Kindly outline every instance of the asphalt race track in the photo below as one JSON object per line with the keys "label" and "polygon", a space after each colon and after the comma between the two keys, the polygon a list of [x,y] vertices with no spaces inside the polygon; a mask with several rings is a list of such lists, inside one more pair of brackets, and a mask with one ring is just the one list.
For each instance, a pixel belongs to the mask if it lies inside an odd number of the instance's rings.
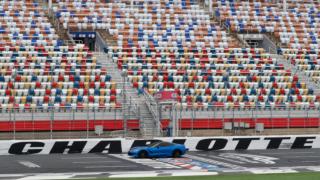
{"label": "asphalt race track", "polygon": [[53,179],[83,178],[94,177],[138,177],[188,175],[212,175],[228,173],[251,173],[255,174],[266,173],[279,173],[284,172],[286,173],[320,171],[320,149],[298,149],[296,150],[266,150],[244,151],[228,151],[190,152],[182,158],[172,159],[174,158],[152,159],[133,159],[124,154],[75,154],[63,155],[59,154],[51,155],[32,155],[0,156],[0,179],[17,179],[22,180],[47,179],[49,175]]}

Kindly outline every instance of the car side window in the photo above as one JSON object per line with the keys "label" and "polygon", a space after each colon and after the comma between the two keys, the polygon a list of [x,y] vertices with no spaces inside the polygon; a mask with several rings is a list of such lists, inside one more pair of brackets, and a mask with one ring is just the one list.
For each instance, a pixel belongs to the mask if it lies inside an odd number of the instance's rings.
{"label": "car side window", "polygon": [[164,143],[160,143],[159,146],[160,147],[167,147],[173,145],[171,143],[163,142]]}

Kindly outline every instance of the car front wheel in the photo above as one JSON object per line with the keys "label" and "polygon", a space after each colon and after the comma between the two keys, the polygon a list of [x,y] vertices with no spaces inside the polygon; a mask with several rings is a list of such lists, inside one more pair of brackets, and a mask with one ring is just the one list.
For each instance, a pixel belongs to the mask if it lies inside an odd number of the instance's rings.
{"label": "car front wheel", "polygon": [[147,156],[148,156],[146,151],[141,151],[139,154],[139,158],[147,158]]}

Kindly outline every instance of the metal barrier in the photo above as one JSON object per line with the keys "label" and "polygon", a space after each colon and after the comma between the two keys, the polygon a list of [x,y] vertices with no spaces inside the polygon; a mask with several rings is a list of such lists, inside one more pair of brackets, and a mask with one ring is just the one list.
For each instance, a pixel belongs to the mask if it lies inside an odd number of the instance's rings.
{"label": "metal barrier", "polygon": [[96,109],[83,108],[79,109],[57,109],[51,108],[46,110],[40,109],[21,110],[17,109],[4,110],[0,111],[0,139],[42,139],[65,138],[76,138],[109,137],[123,137],[126,131],[126,136],[136,136],[137,132],[139,129],[139,120],[135,111],[136,107],[131,107],[128,106],[130,113],[125,115],[128,120],[124,121],[122,108],[112,108],[108,109],[104,108]]}
{"label": "metal barrier", "polygon": [[[191,109],[171,108],[161,108],[161,123],[162,135],[174,121],[176,129],[175,136],[207,136],[220,135],[224,136],[229,135],[260,135],[300,134],[306,134],[310,133],[317,134],[320,132],[320,113],[319,109],[306,108],[302,109],[285,108],[281,109],[269,109],[253,108],[247,109],[233,108],[225,109],[218,107],[207,109],[189,108]],[[126,120],[124,120],[124,114],[122,108],[100,109],[90,109],[86,108],[76,109],[47,109],[49,110],[38,109],[26,110],[12,109],[0,112],[0,139],[45,139],[68,138],[86,138],[109,137],[140,137],[140,129],[144,126],[139,123],[139,115],[140,110],[138,106],[132,103],[132,105],[128,105],[129,113],[126,114]],[[263,124],[263,129],[256,129]]]}
{"label": "metal barrier", "polygon": [[[252,107],[250,108],[234,108],[210,107],[206,109],[196,108],[191,107],[187,109],[178,108],[175,106],[173,107],[167,107],[162,109],[162,123],[165,129],[170,123],[176,123],[176,130],[178,136],[196,135],[197,136],[222,135],[245,135],[268,134],[305,134],[312,133],[316,134],[320,133],[320,108],[302,108],[302,109],[282,107],[273,109],[269,108]],[[260,127],[263,126],[263,129],[256,129]]]}

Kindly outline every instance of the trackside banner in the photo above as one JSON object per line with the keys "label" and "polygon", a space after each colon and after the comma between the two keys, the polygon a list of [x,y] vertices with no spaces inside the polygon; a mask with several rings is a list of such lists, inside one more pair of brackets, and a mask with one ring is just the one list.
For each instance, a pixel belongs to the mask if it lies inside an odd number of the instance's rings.
{"label": "trackside banner", "polygon": [[170,138],[140,139],[125,139],[121,138],[101,139],[73,139],[41,140],[20,140],[0,141],[0,155],[40,154],[53,154],[90,153],[124,153],[128,152],[130,148],[138,146],[144,146],[156,141],[165,141],[183,144],[191,151],[206,151],[229,150],[255,150],[278,149],[301,149],[320,148],[320,135],[298,135],[296,136],[251,136],[211,137],[182,137]]}

